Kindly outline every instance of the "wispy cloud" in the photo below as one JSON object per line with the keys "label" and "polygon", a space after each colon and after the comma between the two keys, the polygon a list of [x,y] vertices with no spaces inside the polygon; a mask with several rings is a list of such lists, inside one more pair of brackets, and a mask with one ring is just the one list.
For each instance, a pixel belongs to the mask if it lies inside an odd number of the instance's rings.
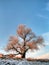
{"label": "wispy cloud", "polygon": [[35,58],[43,54],[44,52],[43,53],[44,48],[40,48],[42,49],[36,51],[35,49],[34,51],[28,50],[28,52],[26,54],[26,58],[30,57],[31,58]]}
{"label": "wispy cloud", "polygon": [[37,59],[49,59],[49,53],[45,53],[47,54],[44,54],[40,56],[37,57]]}
{"label": "wispy cloud", "polygon": [[45,45],[49,45],[49,32],[42,34],[43,38],[44,36]]}
{"label": "wispy cloud", "polygon": [[46,4],[46,10],[49,11],[49,2],[47,3]]}
{"label": "wispy cloud", "polygon": [[41,18],[48,19],[48,17],[42,14],[37,14],[37,16]]}
{"label": "wispy cloud", "polygon": [[16,51],[12,51],[12,50],[8,52],[4,51],[6,50],[0,49],[0,53],[5,55],[8,54],[16,54]]}

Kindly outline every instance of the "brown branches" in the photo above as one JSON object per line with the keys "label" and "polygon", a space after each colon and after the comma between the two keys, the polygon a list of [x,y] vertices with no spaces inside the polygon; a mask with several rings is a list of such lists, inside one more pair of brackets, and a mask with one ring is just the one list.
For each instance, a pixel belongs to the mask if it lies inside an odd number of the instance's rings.
{"label": "brown branches", "polygon": [[[40,36],[36,36],[34,32],[33,33],[31,29],[26,27],[26,26],[22,24],[18,26],[17,31],[18,37],[14,36],[10,36],[9,41],[6,48],[7,51],[12,49],[13,51],[13,49],[18,52],[18,53],[23,55],[23,58],[25,54],[28,49],[38,50],[38,48],[39,50],[38,45],[43,45],[43,41],[44,42],[42,37]],[[20,42],[19,37],[23,39],[23,44],[24,44],[23,46],[21,42],[21,45]]]}
{"label": "brown branches", "polygon": [[31,32],[31,29],[26,27],[26,26],[21,24],[21,25],[18,26],[17,33],[20,37],[24,39],[26,36],[27,35]]}

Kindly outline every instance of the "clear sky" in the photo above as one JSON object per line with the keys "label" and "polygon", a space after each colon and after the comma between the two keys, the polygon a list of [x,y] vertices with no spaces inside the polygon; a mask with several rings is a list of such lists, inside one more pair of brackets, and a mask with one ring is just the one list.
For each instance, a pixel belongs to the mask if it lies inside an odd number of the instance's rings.
{"label": "clear sky", "polygon": [[[29,27],[33,30],[32,31],[36,33],[36,35],[39,35],[47,34],[47,35],[48,37],[49,33],[48,35],[47,33],[49,32],[49,0],[0,0],[0,49],[6,45],[7,43],[7,41],[10,35],[16,35],[16,29],[19,24],[27,24],[25,25]],[[48,49],[48,46],[47,47]]]}

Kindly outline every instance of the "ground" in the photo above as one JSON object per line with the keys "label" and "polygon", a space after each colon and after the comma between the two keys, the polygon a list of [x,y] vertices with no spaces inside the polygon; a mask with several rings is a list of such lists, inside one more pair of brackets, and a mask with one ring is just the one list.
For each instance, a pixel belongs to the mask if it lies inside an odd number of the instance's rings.
{"label": "ground", "polygon": [[21,59],[16,60],[10,59],[0,59],[0,65],[49,65],[49,60],[48,62],[44,62],[42,61],[43,62],[39,61],[27,61],[26,59],[20,60]]}

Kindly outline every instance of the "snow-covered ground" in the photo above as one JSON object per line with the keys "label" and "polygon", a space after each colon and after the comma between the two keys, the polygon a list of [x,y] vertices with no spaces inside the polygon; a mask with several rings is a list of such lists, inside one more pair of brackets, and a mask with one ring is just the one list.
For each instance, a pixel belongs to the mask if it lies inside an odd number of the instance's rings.
{"label": "snow-covered ground", "polygon": [[22,60],[18,60],[8,59],[4,60],[6,59],[0,59],[0,65],[49,65],[49,62],[44,62],[36,61],[32,61]]}

